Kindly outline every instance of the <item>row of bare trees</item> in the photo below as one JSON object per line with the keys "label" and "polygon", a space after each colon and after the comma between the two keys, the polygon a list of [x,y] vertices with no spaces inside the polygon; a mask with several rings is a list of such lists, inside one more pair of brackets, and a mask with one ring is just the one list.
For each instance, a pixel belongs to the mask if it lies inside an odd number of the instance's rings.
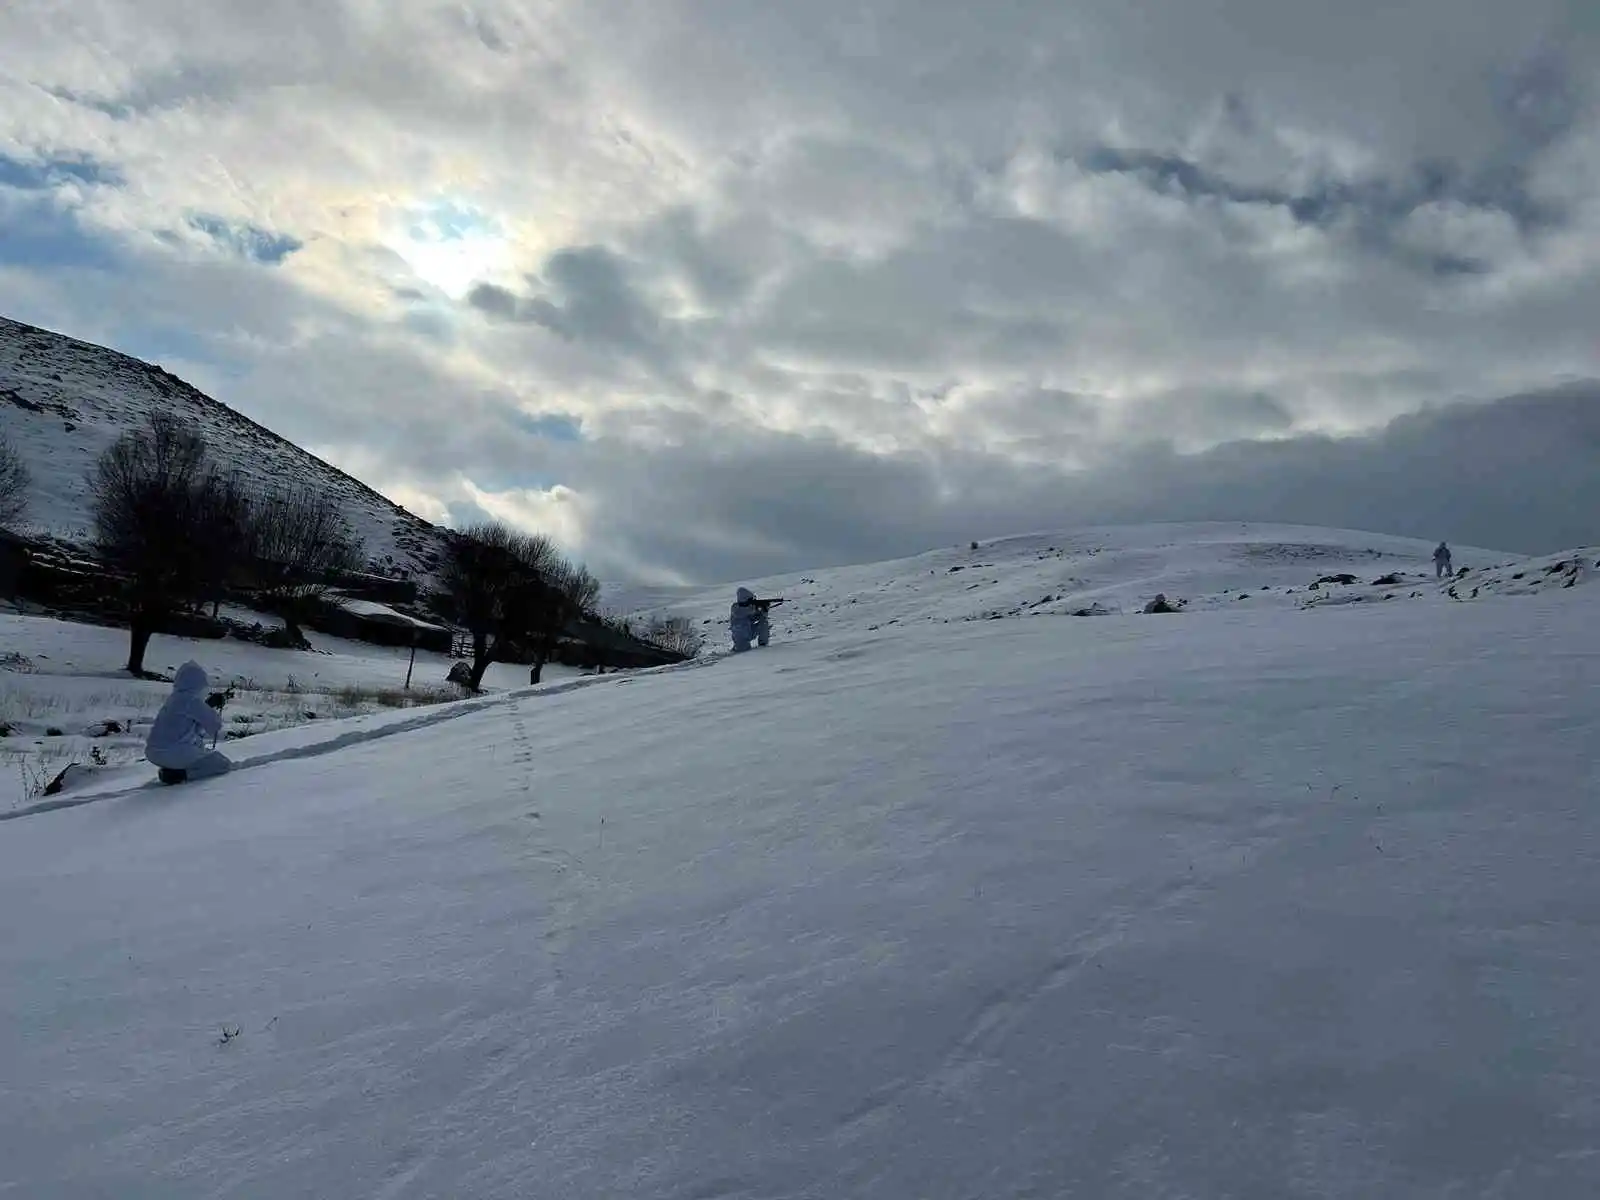
{"label": "row of bare trees", "polygon": [[[341,578],[362,568],[366,550],[331,498],[309,486],[260,489],[219,468],[197,428],[169,412],[157,411],[140,427],[126,432],[99,457],[90,483],[96,552],[102,563],[123,581],[130,642],[127,670],[142,675],[149,641],[178,615],[219,598],[228,589],[242,590],[283,621],[287,642],[304,645],[303,626]],[[442,600],[449,613],[473,637],[472,688],[477,690],[490,663],[511,658],[531,663],[535,683],[571,622],[595,611],[601,586],[586,568],[565,558],[551,539],[490,522],[450,534]],[[23,513],[29,476],[20,456],[0,437],[0,529],[16,522]]]}
{"label": "row of bare trees", "polygon": [[230,586],[246,589],[267,609],[282,620],[290,643],[303,644],[302,623],[341,575],[361,569],[366,557],[362,546],[331,500],[316,489],[294,485],[272,490],[257,489],[215,465],[203,436],[191,425],[166,411],[155,411],[144,426],[125,433],[99,458],[90,484],[96,552],[103,564],[124,579],[130,636],[129,672],[141,674],[149,640],[178,614],[217,597]]}

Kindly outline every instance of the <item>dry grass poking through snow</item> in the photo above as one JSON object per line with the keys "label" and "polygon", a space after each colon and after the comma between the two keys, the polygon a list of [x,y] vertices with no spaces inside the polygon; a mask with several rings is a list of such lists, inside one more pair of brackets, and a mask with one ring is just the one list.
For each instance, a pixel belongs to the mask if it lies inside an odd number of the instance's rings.
{"label": "dry grass poking through snow", "polygon": [[[94,686],[105,681],[33,673],[31,664],[7,663],[0,667],[0,808],[35,801],[52,778],[70,763],[116,768],[141,761],[147,731],[169,690],[166,684]],[[456,685],[382,686],[347,685],[312,690],[291,679],[282,688],[261,687],[252,678],[233,682],[231,699],[224,711],[224,742],[316,722],[366,715],[380,711],[430,706],[461,699],[463,692]]]}

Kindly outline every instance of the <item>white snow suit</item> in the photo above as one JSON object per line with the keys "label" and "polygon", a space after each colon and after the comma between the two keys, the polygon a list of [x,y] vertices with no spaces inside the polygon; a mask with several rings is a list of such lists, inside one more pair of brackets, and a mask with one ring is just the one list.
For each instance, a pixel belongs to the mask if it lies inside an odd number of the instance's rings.
{"label": "white snow suit", "polygon": [[221,714],[205,704],[206,671],[191,660],[176,671],[172,692],[157,715],[147,739],[145,758],[160,769],[185,771],[191,780],[223,774],[231,768],[231,761],[209,745],[222,730]]}
{"label": "white snow suit", "polygon": [[748,588],[740,587],[736,594],[736,600],[730,609],[730,628],[735,652],[749,651],[753,639],[761,646],[767,646],[771,634],[767,611],[754,603],[756,597]]}

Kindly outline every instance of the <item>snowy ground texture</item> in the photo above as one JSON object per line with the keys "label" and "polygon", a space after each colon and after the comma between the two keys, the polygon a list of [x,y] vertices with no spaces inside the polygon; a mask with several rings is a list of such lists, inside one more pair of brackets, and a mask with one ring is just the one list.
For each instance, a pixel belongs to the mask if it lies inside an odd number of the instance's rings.
{"label": "snowy ground texture", "polygon": [[[1600,764],[1600,598],[1593,550],[1533,589],[1540,560],[1492,576],[1537,593],[1302,608],[1239,602],[1177,616],[945,622],[928,596],[860,615],[795,608],[782,641],[759,653],[250,738],[257,758],[217,784],[112,791],[96,802],[0,823],[0,1195],[65,1197],[639,1197],[716,1200],[792,1197],[1591,1197],[1600,1193]],[[1250,588],[1259,563],[1229,551],[1170,549],[1227,588]]]}
{"label": "snowy ground texture", "polygon": [[[1449,600],[1453,583],[1462,602],[1492,594],[1532,594],[1595,573],[1600,550],[1528,560],[1501,552],[1454,546],[1453,566],[1469,573],[1458,581],[1438,583],[1431,558],[1435,544],[1391,536],[1302,526],[1225,523],[1193,523],[1090,529],[1004,538],[926,553],[915,558],[746,581],[762,596],[784,596],[790,603],[774,614],[791,634],[832,631],[842,623],[867,628],[996,619],[1137,613],[1159,592],[1193,612],[1241,606],[1250,610],[1418,600]],[[608,608],[645,617],[662,614],[685,615],[703,626],[726,625],[732,585],[712,589],[612,587],[603,597]],[[1350,575],[1354,583],[1319,582]]]}
{"label": "snowy ground texture", "polygon": [[[127,660],[127,631],[0,612],[0,821],[41,800],[42,787],[71,763],[85,770],[71,785],[70,794],[127,785],[129,764],[143,763],[143,742],[171,684],[133,679],[117,667]],[[151,643],[146,666],[169,678],[186,659],[196,659],[209,671],[213,688],[235,690],[225,709],[225,752],[232,756],[260,752],[256,741],[241,747],[240,739],[319,722],[459,699],[462,690],[445,682],[452,661],[446,656],[418,651],[411,688],[404,691],[410,652],[312,634],[313,653],[275,650],[236,640],[193,640],[160,636]],[[493,663],[485,677],[485,688],[503,690],[527,685],[528,667]],[[549,685],[578,675],[576,671],[552,663],[543,675]],[[226,606],[223,612],[240,620],[277,624],[272,618]]]}

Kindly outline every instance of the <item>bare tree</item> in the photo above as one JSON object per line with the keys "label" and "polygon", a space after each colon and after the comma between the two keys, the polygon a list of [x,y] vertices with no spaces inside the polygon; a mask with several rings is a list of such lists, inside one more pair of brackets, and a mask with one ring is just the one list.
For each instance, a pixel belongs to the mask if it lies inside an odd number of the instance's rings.
{"label": "bare tree", "polygon": [[581,564],[575,564],[556,555],[552,545],[550,562],[543,572],[543,581],[547,586],[525,600],[523,618],[527,626],[528,646],[533,658],[529,682],[537,685],[541,680],[543,667],[550,661],[561,638],[572,621],[593,610],[598,601],[601,588],[599,581]]}
{"label": "bare tree", "polygon": [[499,522],[485,522],[453,534],[442,577],[455,617],[471,634],[473,654],[470,688],[479,689],[488,666],[502,657],[514,643],[526,638],[530,630],[529,613],[546,603],[545,593],[551,589],[544,576],[559,556],[549,538],[520,533]]}
{"label": "bare tree", "polygon": [[204,599],[231,572],[246,541],[246,503],[235,482],[219,473],[209,459],[205,441],[194,427],[165,411],[155,411],[144,427],[124,433],[99,459],[91,483],[97,552],[105,565],[124,579],[130,635],[129,672],[141,675],[150,637],[177,612]]}
{"label": "bare tree", "polygon": [[705,637],[689,618],[683,616],[657,617],[648,625],[642,636],[643,640],[662,649],[681,655],[686,659],[693,659],[701,652],[705,643]]}
{"label": "bare tree", "polygon": [[10,529],[20,521],[26,510],[30,475],[19,450],[4,436],[0,434],[0,529]]}
{"label": "bare tree", "polygon": [[253,502],[249,523],[250,582],[269,610],[282,619],[289,641],[304,645],[303,622],[343,574],[359,571],[365,559],[364,549],[335,504],[326,494],[302,485],[259,497]]}

